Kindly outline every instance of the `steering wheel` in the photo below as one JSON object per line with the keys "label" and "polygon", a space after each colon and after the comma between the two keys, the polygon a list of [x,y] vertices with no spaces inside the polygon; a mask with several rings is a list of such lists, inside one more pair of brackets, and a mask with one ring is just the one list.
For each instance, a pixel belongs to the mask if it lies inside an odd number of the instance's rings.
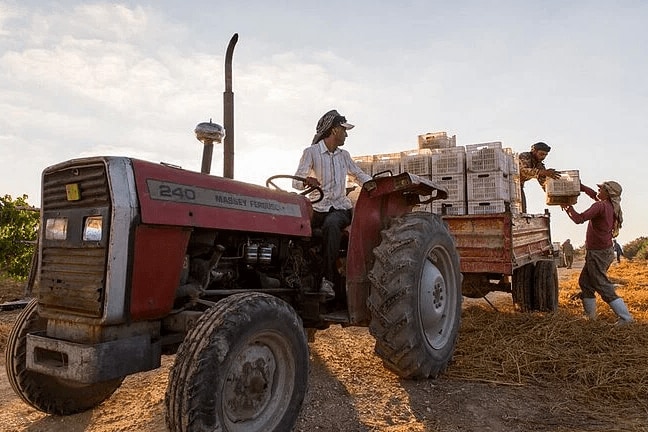
{"label": "steering wheel", "polygon": [[[275,180],[280,179],[287,179],[300,181],[305,184],[306,178],[301,177],[292,175],[274,175],[266,180],[266,187],[272,188],[281,191],[286,191],[273,182]],[[316,192],[315,197],[308,197],[312,205],[323,200],[324,196],[323,191],[320,186],[315,186],[313,187],[308,187],[304,190],[296,193],[305,196],[311,194],[312,192]]]}

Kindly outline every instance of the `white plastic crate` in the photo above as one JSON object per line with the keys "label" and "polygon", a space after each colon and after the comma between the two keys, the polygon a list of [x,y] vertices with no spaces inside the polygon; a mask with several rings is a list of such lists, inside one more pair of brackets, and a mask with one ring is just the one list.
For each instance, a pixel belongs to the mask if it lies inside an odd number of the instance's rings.
{"label": "white plastic crate", "polygon": [[369,175],[373,174],[372,173],[373,155],[368,155],[370,156],[361,156],[353,157],[353,161],[362,169],[362,171]]}
{"label": "white plastic crate", "polygon": [[568,170],[566,171],[558,171],[562,176],[558,179],[547,178],[545,185],[545,203],[548,205],[575,205],[580,194],[580,187],[579,170]]}
{"label": "white plastic crate", "polygon": [[500,171],[493,172],[471,173],[467,173],[467,199],[471,201],[510,200],[509,182],[508,175]]}
{"label": "white plastic crate", "polygon": [[506,153],[501,147],[501,142],[492,142],[488,143],[466,145],[466,169],[470,172],[480,172],[501,171],[509,174],[509,165]]}
{"label": "white plastic crate", "polygon": [[434,132],[423,134],[418,136],[418,145],[419,149],[435,149],[448,148],[456,146],[456,136],[448,137],[446,132]]}
{"label": "white plastic crate", "polygon": [[400,153],[391,153],[387,154],[379,154],[374,156],[372,164],[372,175],[383,173],[387,175],[386,171],[390,171],[392,175],[396,175],[401,173],[401,158]]}
{"label": "white plastic crate", "polygon": [[445,200],[452,201],[464,201],[466,196],[465,191],[465,177],[463,173],[458,174],[436,175],[432,175],[432,181],[444,187],[448,190],[448,196]]}
{"label": "white plastic crate", "polygon": [[420,149],[401,153],[401,171],[419,175],[431,175],[431,170],[430,163],[431,151],[428,149]]}
{"label": "white plastic crate", "polygon": [[513,200],[508,204],[510,205],[510,209],[513,214],[518,214],[522,213],[522,204],[521,200],[517,200],[513,201]]}
{"label": "white plastic crate", "polygon": [[521,189],[520,176],[516,174],[509,174],[509,193],[510,201],[521,201],[522,196],[521,193]]}
{"label": "white plastic crate", "polygon": [[506,155],[508,168],[508,174],[518,175],[520,172],[519,168],[518,153],[513,152],[509,147],[504,149]]}
{"label": "white plastic crate", "polygon": [[453,148],[434,150],[431,153],[431,173],[434,175],[465,173],[465,162],[466,158],[465,149],[463,146],[453,147]]}
{"label": "white plastic crate", "polygon": [[438,200],[432,202],[432,212],[437,214],[446,215],[466,215],[466,201],[458,201]]}
{"label": "white plastic crate", "polygon": [[491,214],[502,213],[506,211],[507,202],[503,200],[493,200],[491,201],[468,201],[467,208],[468,214]]}
{"label": "white plastic crate", "polygon": [[547,178],[545,185],[545,190],[548,196],[570,196],[579,195],[580,191],[580,187],[579,170],[567,170],[565,171],[558,171],[561,175],[559,179]]}

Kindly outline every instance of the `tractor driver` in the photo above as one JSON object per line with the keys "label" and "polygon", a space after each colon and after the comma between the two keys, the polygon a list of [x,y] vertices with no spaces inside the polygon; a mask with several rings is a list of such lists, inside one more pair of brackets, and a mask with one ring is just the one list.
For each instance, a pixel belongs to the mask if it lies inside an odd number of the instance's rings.
{"label": "tractor driver", "polygon": [[299,181],[294,181],[293,187],[300,189],[319,186],[323,192],[323,199],[313,205],[314,213],[312,221],[312,229],[321,228],[323,237],[324,276],[319,290],[327,301],[335,297],[334,285],[340,279],[336,266],[342,235],[342,230],[351,224],[353,204],[346,194],[347,176],[360,185],[372,179],[352,159],[348,151],[342,149],[349,130],[355,127],[334,109],[323,115],[317,123],[316,131],[311,145],[304,150],[295,175],[306,179],[305,184]]}

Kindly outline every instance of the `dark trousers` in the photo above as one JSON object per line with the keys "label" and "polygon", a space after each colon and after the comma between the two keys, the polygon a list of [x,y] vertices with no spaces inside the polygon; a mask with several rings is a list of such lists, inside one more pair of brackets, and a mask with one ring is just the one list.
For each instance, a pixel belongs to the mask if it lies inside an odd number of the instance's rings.
{"label": "dark trousers", "polygon": [[352,217],[352,210],[340,210],[332,208],[327,212],[319,212],[315,211],[312,220],[312,229],[321,228],[323,237],[323,257],[325,265],[324,275],[330,282],[336,282],[338,273],[336,266],[342,235],[342,230],[346,227],[350,225]]}

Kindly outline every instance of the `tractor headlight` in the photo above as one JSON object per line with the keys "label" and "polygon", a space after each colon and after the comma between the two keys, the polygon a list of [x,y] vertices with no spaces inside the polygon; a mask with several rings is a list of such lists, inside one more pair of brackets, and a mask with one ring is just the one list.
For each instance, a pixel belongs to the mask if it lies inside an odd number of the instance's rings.
{"label": "tractor headlight", "polygon": [[92,216],[85,219],[83,234],[83,241],[101,241],[102,237],[102,216]]}
{"label": "tractor headlight", "polygon": [[51,218],[46,220],[45,238],[48,240],[64,240],[67,238],[68,218]]}

